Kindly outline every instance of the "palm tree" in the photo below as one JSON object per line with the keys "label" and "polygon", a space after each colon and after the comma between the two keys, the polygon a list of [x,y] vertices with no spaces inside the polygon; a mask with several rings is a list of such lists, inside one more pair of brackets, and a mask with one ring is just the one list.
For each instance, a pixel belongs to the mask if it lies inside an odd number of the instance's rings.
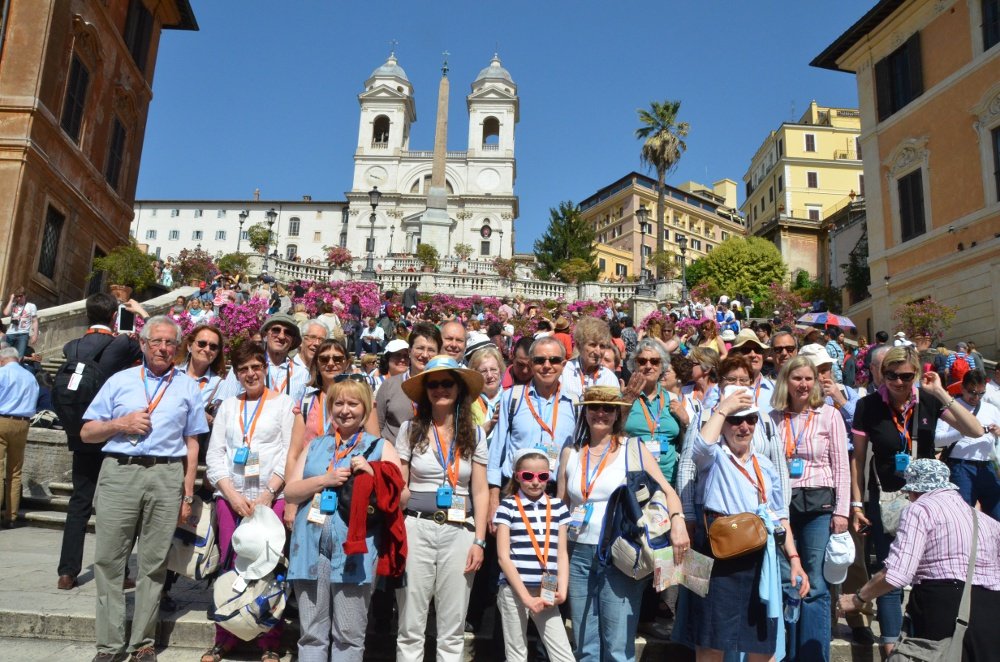
{"label": "palm tree", "polygon": [[[641,150],[641,161],[643,165],[656,171],[658,182],[657,215],[657,253],[663,254],[664,245],[665,176],[675,167],[686,148],[685,138],[689,131],[689,123],[676,121],[681,102],[668,100],[663,102],[652,102],[649,110],[637,109],[641,125],[635,132],[637,138],[644,140]],[[658,263],[656,270],[657,280],[663,276],[662,264]]]}

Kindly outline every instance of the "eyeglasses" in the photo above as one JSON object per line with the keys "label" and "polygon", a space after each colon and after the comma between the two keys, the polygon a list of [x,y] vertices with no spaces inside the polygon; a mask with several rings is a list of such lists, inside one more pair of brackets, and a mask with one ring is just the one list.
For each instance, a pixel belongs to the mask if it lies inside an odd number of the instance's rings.
{"label": "eyeglasses", "polygon": [[904,383],[910,383],[917,377],[915,372],[900,373],[886,369],[883,373],[885,381],[890,382],[899,380]]}
{"label": "eyeglasses", "polygon": [[282,337],[282,336],[290,338],[294,337],[294,331],[283,327],[277,326],[273,326],[269,328],[268,333],[273,337]]}
{"label": "eyeglasses", "polygon": [[217,352],[220,348],[219,344],[204,340],[198,340],[194,342],[198,348],[203,349],[207,347],[213,352]]}
{"label": "eyeglasses", "polygon": [[740,425],[745,422],[750,425],[756,425],[759,419],[759,414],[753,413],[742,416],[726,416],[725,419],[726,423],[735,427]]}
{"label": "eyeglasses", "polygon": [[537,479],[540,482],[548,482],[551,473],[547,471],[538,472],[526,471],[515,472],[515,476],[519,481],[526,482],[531,482]]}
{"label": "eyeglasses", "polygon": [[640,366],[650,365],[656,367],[661,365],[662,360],[657,357],[651,358],[639,357],[635,357],[635,365]]}
{"label": "eyeglasses", "polygon": [[368,379],[365,375],[354,373],[342,373],[334,376],[334,383],[338,383],[349,380],[358,382],[368,384]]}
{"label": "eyeglasses", "polygon": [[484,369],[479,369],[478,372],[484,376],[493,375],[499,375],[501,371],[497,368],[488,368]]}
{"label": "eyeglasses", "polygon": [[317,343],[321,342],[327,338],[323,336],[309,335],[305,335],[303,338],[303,342]]}
{"label": "eyeglasses", "polygon": [[264,368],[264,365],[260,363],[255,363],[253,364],[249,364],[237,367],[236,372],[239,376],[245,374],[252,372],[263,372]]}
{"label": "eyeglasses", "polygon": [[729,385],[734,385],[748,386],[752,385],[752,379],[748,377],[730,377],[722,377],[722,383]]}
{"label": "eyeglasses", "polygon": [[177,347],[179,343],[175,340],[171,339],[147,339],[146,342],[149,346],[156,348],[165,346],[168,347]]}
{"label": "eyeglasses", "polygon": [[608,404],[588,404],[587,407],[589,411],[607,413],[613,413],[618,409],[618,405]]}
{"label": "eyeglasses", "polygon": [[452,379],[447,379],[443,380],[426,381],[426,387],[428,390],[443,389],[450,389],[456,385],[456,381]]}
{"label": "eyeglasses", "polygon": [[796,351],[796,345],[788,345],[786,346],[772,346],[772,350],[776,353],[786,353],[790,354]]}
{"label": "eyeglasses", "polygon": [[341,354],[323,354],[316,357],[317,362],[319,365],[336,364],[343,363],[347,358]]}
{"label": "eyeglasses", "polygon": [[559,365],[563,363],[564,359],[563,357],[556,355],[552,356],[534,356],[530,359],[534,365],[543,365],[547,362],[553,365]]}

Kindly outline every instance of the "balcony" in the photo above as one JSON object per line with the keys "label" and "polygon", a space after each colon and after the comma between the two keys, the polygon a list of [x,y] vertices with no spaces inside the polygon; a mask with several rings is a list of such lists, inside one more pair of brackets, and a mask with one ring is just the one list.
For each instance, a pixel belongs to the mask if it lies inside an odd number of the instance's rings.
{"label": "balcony", "polygon": [[834,160],[860,160],[860,158],[856,151],[852,150],[834,150]]}
{"label": "balcony", "polygon": [[371,149],[382,150],[387,150],[389,142],[385,141],[381,141],[373,140],[371,144]]}

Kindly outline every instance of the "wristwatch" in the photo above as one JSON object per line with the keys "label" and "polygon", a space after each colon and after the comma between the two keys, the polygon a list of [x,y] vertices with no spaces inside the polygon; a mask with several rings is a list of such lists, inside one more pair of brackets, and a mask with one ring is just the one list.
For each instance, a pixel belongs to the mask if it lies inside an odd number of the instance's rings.
{"label": "wristwatch", "polygon": [[194,495],[183,495],[182,498],[182,502],[185,504],[189,504],[187,505],[193,504],[194,499]]}
{"label": "wristwatch", "polygon": [[474,539],[473,544],[485,550],[486,546],[486,540],[482,539]]}
{"label": "wristwatch", "polygon": [[263,488],[273,496],[277,496],[277,490],[276,490],[269,485],[265,485]]}

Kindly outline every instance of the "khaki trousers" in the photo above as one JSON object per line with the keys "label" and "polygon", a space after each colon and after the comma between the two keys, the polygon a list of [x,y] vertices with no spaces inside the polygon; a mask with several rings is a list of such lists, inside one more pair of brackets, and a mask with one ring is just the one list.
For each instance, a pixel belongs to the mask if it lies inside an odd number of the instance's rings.
{"label": "khaki trousers", "polygon": [[[95,573],[97,594],[96,631],[98,653],[133,652],[140,648],[154,645],[160,598],[166,574],[167,555],[176,526],[183,493],[183,464],[179,462],[144,467],[139,465],[120,465],[115,458],[104,458],[98,482],[96,503],[97,517],[96,524]],[[129,554],[136,535],[138,560],[134,612],[129,645],[125,649],[125,601],[122,586]]]}
{"label": "khaki trousers", "polygon": [[17,515],[21,499],[22,473],[25,450],[29,428],[29,422],[0,417],[0,465],[3,469],[0,477],[3,487],[3,497],[5,504],[1,519],[5,521],[13,521]]}

